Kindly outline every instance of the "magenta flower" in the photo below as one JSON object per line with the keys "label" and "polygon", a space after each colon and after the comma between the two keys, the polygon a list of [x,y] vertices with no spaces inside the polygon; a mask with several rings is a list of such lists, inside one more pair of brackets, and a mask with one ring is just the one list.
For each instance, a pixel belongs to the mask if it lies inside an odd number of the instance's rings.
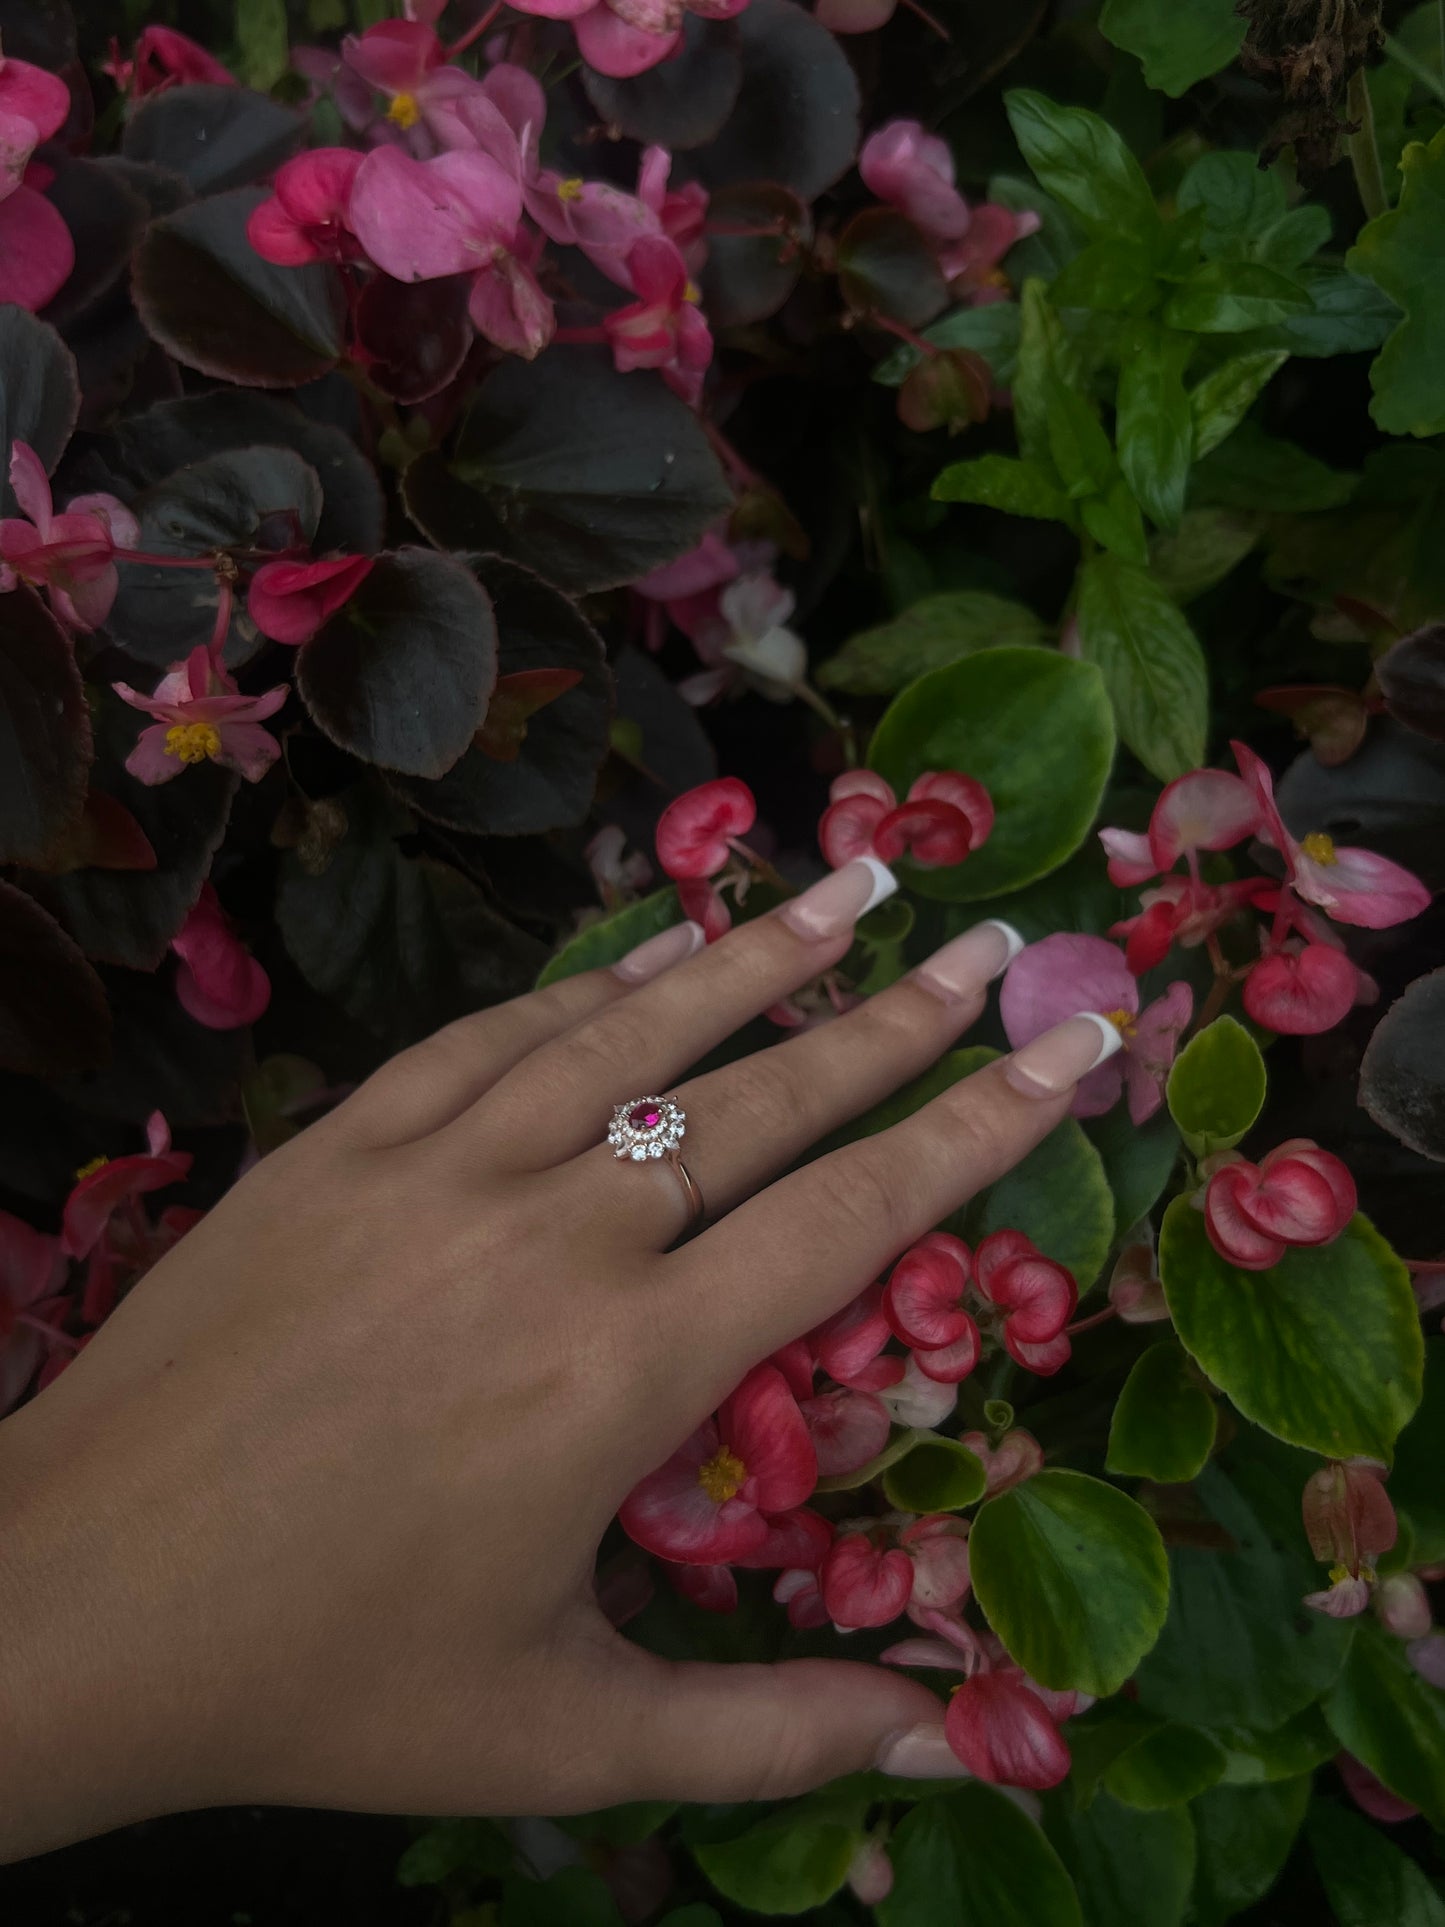
{"label": "magenta flower", "polygon": [[10,457],[10,482],[24,517],[0,520],[0,593],[13,588],[18,578],[48,591],[55,614],[68,626],[86,631],[105,621],[120,585],[114,558],[118,548],[133,548],[139,543],[139,526],[132,512],[115,497],[101,492],[72,499],[63,515],[54,515],[50,483],[43,463],[29,444],[16,440]]}
{"label": "magenta flower", "polygon": [[271,197],[257,206],[247,221],[247,236],[259,256],[277,265],[297,266],[320,260],[337,262],[358,257],[361,251],[350,231],[348,219],[351,191],[364,157],[354,149],[332,147],[312,149],[285,163],[276,173]]}
{"label": "magenta flower", "polygon": [[178,1000],[190,1016],[207,1028],[221,1030],[240,1028],[256,1021],[269,1005],[271,988],[267,974],[236,936],[209,880],[170,945],[180,961],[175,981]]}
{"label": "magenta flower", "polygon": [[1043,1450],[1036,1438],[1024,1428],[1013,1428],[994,1443],[982,1430],[961,1434],[960,1442],[975,1453],[984,1464],[986,1477],[985,1497],[992,1497],[1026,1481],[1044,1468]]}
{"label": "magenta flower", "polygon": [[1045,1257],[1022,1231],[1003,1228],[982,1240],[973,1259],[978,1296],[991,1307],[1006,1351],[1018,1363],[1039,1375],[1051,1375],[1067,1363],[1071,1348],[1066,1328],[1077,1305],[1077,1283],[1067,1268]]}
{"label": "magenta flower", "polygon": [[913,1588],[914,1565],[906,1552],[890,1542],[893,1533],[885,1526],[843,1532],[834,1541],[819,1570],[820,1591],[829,1618],[842,1630],[881,1627],[900,1617],[907,1605]]}
{"label": "magenta flower", "polygon": [[689,278],[685,262],[673,242],[660,238],[635,241],[627,257],[628,276],[639,298],[636,303],[607,313],[602,324],[619,373],[644,368],[660,370],[667,385],[690,405],[696,405],[714,349],[708,325],[698,306],[699,293]]}
{"label": "magenta flower", "polygon": [[680,43],[683,21],[688,12],[709,19],[729,19],[744,11],[749,0],[519,0],[518,11],[571,23],[582,58],[599,73],[615,78],[628,78],[651,69],[667,58]]}
{"label": "magenta flower", "polygon": [[10,1410],[27,1388],[50,1340],[51,1321],[65,1302],[58,1295],[66,1272],[59,1239],[39,1231],[7,1212],[0,1211],[0,1417]]}
{"label": "magenta flower", "polygon": [[[1039,228],[1039,216],[1031,211],[1017,213],[992,203],[971,209],[956,188],[953,157],[947,143],[910,119],[895,119],[876,130],[862,145],[857,166],[865,184],[878,199],[910,219],[930,244],[941,272],[955,298],[972,295],[975,304],[1001,298],[1007,290],[997,270],[1001,258],[1020,239]],[[862,31],[861,27],[838,27],[843,31]]]}
{"label": "magenta flower", "polygon": [[851,1473],[872,1460],[886,1444],[891,1428],[891,1418],[876,1394],[841,1385],[802,1399],[800,1405],[816,1453],[820,1478]]}
{"label": "magenta flower", "polygon": [[30,63],[0,54],[0,199],[14,192],[21,184],[35,146],[56,134],[69,116],[71,101],[68,85],[56,75]]}
{"label": "magenta flower", "polygon": [[352,597],[373,568],[373,558],[362,556],[344,556],[309,562],[280,560],[261,565],[252,580],[247,595],[247,609],[258,630],[273,641],[288,645],[303,644]]}
{"label": "magenta flower", "polygon": [[658,861],[667,875],[676,879],[709,877],[726,865],[734,839],[748,833],[756,819],[756,802],[748,786],[736,778],[727,777],[711,780],[676,798],[662,813],[655,832]]}
{"label": "magenta flower", "polygon": [[986,842],[994,823],[993,801],[983,783],[960,771],[928,771],[916,778],[901,805],[890,783],[872,771],[858,768],[835,778],[830,787],[830,805],[819,821],[819,845],[830,867],[838,868],[860,856],[872,855],[889,864],[906,854],[920,868],[951,867]]}
{"label": "magenta flower", "polygon": [[109,57],[103,68],[122,92],[136,99],[178,84],[204,83],[233,86],[238,84],[228,70],[193,39],[172,28],[153,24],[141,31],[129,60],[121,58],[118,41],[111,40]]}
{"label": "magenta flower", "polygon": [[1060,932],[1024,948],[1009,969],[1000,994],[1000,1011],[1011,1046],[1017,1048],[1068,1017],[1089,1011],[1108,1017],[1120,1032],[1124,1048],[1080,1082],[1072,1109],[1079,1118],[1108,1112],[1127,1086],[1130,1115],[1135,1123],[1144,1123],[1162,1104],[1164,1082],[1192,1012],[1193,994],[1185,982],[1172,983],[1160,998],[1140,1012],[1138,984],[1117,947],[1104,938]]}
{"label": "magenta flower", "polygon": [[173,1151],[166,1118],[158,1110],[146,1121],[147,1152],[112,1159],[100,1158],[80,1173],[64,1207],[60,1243],[66,1257],[83,1258],[91,1253],[107,1230],[114,1214],[148,1193],[172,1185],[188,1175],[193,1160],[190,1154]]}
{"label": "magenta flower", "polygon": [[675,189],[668,188],[673,158],[667,149],[657,144],[644,149],[639,165],[637,197],[657,218],[662,234],[675,245],[682,254],[690,273],[697,274],[706,256],[704,232],[709,197],[707,191],[699,182],[688,182]]}
{"label": "magenta flower", "polygon": [[120,681],[111,686],[131,706],[156,719],[152,726],[143,730],[124,767],[149,787],[172,780],[187,765],[212,760],[253,782],[259,781],[280,754],[280,743],[260,724],[283,706],[289,692],[284,684],[254,697],[240,694],[233,679],[213,661],[209,648],[201,644],[180,664],[174,665],[148,698]]}
{"label": "magenta flower", "polygon": [[49,184],[52,171],[30,160],[36,146],[58,133],[70,114],[71,98],[67,83],[42,68],[0,54],[0,301],[35,311],[47,304],[67,281],[74,264],[74,247],[67,225],[57,209],[37,190]]}
{"label": "magenta flower", "polygon": [[1060,1783],[1070,1771],[1071,1755],[1058,1727],[1093,1702],[1087,1694],[1048,1690],[1033,1680],[1013,1661],[994,1634],[976,1635],[964,1624],[939,1613],[928,1621],[940,1637],[907,1639],[885,1650],[880,1657],[885,1664],[963,1672],[965,1681],[953,1691],[944,1718],[945,1736],[952,1751],[973,1776],[992,1783],[1044,1790]]}

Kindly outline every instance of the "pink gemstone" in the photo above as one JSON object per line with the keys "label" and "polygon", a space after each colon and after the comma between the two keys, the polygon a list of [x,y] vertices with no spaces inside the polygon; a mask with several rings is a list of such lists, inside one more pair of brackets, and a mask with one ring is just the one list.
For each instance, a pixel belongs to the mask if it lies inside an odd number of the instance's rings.
{"label": "pink gemstone", "polygon": [[636,1106],[628,1113],[627,1123],[636,1131],[650,1131],[656,1129],[662,1120],[662,1112],[656,1105],[644,1103]]}

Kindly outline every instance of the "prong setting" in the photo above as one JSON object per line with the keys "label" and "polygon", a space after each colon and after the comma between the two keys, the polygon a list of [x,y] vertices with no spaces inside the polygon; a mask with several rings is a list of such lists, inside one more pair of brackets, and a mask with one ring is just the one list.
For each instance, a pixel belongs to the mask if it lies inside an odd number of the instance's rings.
{"label": "prong setting", "polygon": [[607,1140],[616,1158],[642,1162],[675,1153],[685,1133],[686,1125],[685,1113],[673,1100],[658,1095],[628,1101],[616,1107],[607,1134]]}

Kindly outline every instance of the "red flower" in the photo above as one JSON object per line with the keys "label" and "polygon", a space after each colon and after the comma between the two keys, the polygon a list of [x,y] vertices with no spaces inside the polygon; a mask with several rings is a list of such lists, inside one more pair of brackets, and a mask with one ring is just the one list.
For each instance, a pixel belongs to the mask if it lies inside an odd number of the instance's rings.
{"label": "red flower", "polygon": [[177,997],[188,1014],[207,1028],[221,1030],[239,1028],[256,1021],[269,1005],[271,988],[267,974],[236,936],[212,885],[208,881],[170,946],[180,960],[176,978]]}
{"label": "red flower", "polygon": [[1362,974],[1343,950],[1321,941],[1301,945],[1290,944],[1261,958],[1244,981],[1242,1000],[1247,1015],[1261,1026],[1284,1035],[1312,1035],[1332,1028],[1342,1020],[1358,1000]]}
{"label": "red flower", "polygon": [[899,1258],[883,1295],[883,1311],[894,1333],[910,1346],[932,1348],[951,1345],[971,1334],[977,1345],[977,1325],[964,1307],[972,1270],[972,1253],[963,1241],[947,1233],[937,1232],[927,1235]]}
{"label": "red flower", "polygon": [[913,784],[901,806],[891,786],[873,771],[855,770],[836,778],[830,788],[830,805],[820,821],[818,835],[823,854],[831,867],[838,868],[858,857],[872,855],[889,864],[906,853],[919,868],[955,866],[989,837],[994,819],[992,800],[983,785],[961,772],[925,772]]}
{"label": "red flower", "polygon": [[79,1177],[66,1202],[62,1220],[61,1247],[67,1257],[84,1258],[98,1242],[116,1211],[141,1195],[177,1183],[190,1172],[192,1155],[171,1150],[169,1127],[162,1113],[154,1112],[147,1122],[148,1153],[123,1156],[113,1160],[103,1159]]}
{"label": "red flower", "polygon": [[324,146],[304,153],[283,164],[274,177],[272,196],[255,208],[246,223],[249,243],[262,258],[277,265],[297,266],[320,260],[337,262],[361,257],[362,251],[350,231],[348,219],[351,190],[364,156],[354,149]]}
{"label": "red flower", "polygon": [[964,1681],[950,1699],[944,1721],[947,1742],[965,1767],[980,1780],[1043,1791],[1059,1784],[1070,1771],[1071,1755],[1056,1723],[1044,1703],[1017,1674],[989,1670]]}
{"label": "red flower", "polygon": [[261,565],[248,589],[247,608],[260,633],[279,643],[296,646],[305,642],[354,595],[373,567],[373,559],[365,556],[345,556],[306,562],[280,560]]}
{"label": "red flower", "polygon": [[1207,1234],[1219,1254],[1243,1270],[1264,1270],[1278,1263],[1288,1246],[1314,1247],[1332,1242],[1350,1222],[1358,1203],[1354,1180],[1342,1161],[1305,1138],[1282,1143],[1257,1165],[1241,1158],[1225,1164],[1212,1173],[1205,1188],[1204,1209]]}
{"label": "red flower", "polygon": [[808,1335],[809,1343],[818,1366],[838,1383],[878,1393],[897,1383],[904,1374],[904,1361],[899,1357],[882,1355],[892,1333],[882,1307],[883,1287],[875,1283]]}
{"label": "red flower", "polygon": [[815,1396],[804,1397],[800,1405],[817,1457],[819,1476],[831,1477],[853,1472],[871,1461],[886,1444],[892,1424],[888,1413],[875,1394],[841,1385]]}
{"label": "red flower", "polygon": [[625,257],[629,281],[640,299],[603,317],[602,326],[619,373],[645,368],[659,370],[668,386],[689,404],[695,404],[701,393],[704,374],[712,359],[713,341],[706,321],[697,304],[699,297],[682,256],[673,242],[660,236],[638,239]]}
{"label": "red flower", "polygon": [[788,1512],[802,1505],[817,1484],[817,1461],[805,1421],[781,1373],[768,1364],[754,1368],[711,1420],[705,1422],[663,1466],[638,1483],[619,1511],[619,1520],[631,1538],[646,1550],[679,1563],[708,1565],[736,1561],[760,1550],[769,1539],[768,1515]]}
{"label": "red flower", "polygon": [[1071,1348],[1065,1329],[1076,1307],[1078,1293],[1074,1278],[1066,1268],[1044,1257],[1023,1232],[1007,1229],[993,1233],[981,1242],[975,1255],[976,1282],[980,1294],[1002,1313],[1002,1340],[1011,1357],[1035,1373],[1050,1375],[1067,1362]]}
{"label": "red flower", "polygon": [[720,893],[707,878],[682,877],[677,880],[676,886],[679,903],[685,917],[701,926],[705,943],[713,943],[728,932],[732,925],[732,917],[727,905]]}
{"label": "red flower", "polygon": [[880,1533],[856,1531],[843,1534],[835,1540],[822,1564],[819,1575],[822,1598],[829,1617],[843,1630],[887,1625],[900,1616],[910,1600],[914,1577],[913,1562],[905,1551],[879,1542]]}
{"label": "red flower", "polygon": [[725,777],[702,784],[678,797],[663,811],[656,830],[657,855],[663,870],[675,879],[708,877],[724,867],[734,840],[750,830],[756,818],[756,802],[748,786],[736,778]]}

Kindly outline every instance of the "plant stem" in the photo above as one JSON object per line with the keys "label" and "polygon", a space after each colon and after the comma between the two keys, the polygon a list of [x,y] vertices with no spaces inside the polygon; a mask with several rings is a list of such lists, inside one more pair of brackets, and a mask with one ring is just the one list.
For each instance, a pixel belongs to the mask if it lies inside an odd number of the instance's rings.
{"label": "plant stem", "polygon": [[[1420,86],[1432,94],[1438,100],[1445,101],[1445,81],[1396,38],[1386,35],[1383,45],[1386,56],[1404,71]],[[1445,34],[1445,0],[1442,0],[1442,34]],[[1442,48],[1442,70],[1445,70],[1445,48]]]}
{"label": "plant stem", "polygon": [[908,326],[875,310],[866,317],[869,323],[888,333],[892,334],[912,347],[926,358],[937,357],[941,352],[938,346]]}
{"label": "plant stem", "polygon": [[1348,118],[1355,128],[1348,138],[1349,155],[1361,203],[1367,220],[1372,220],[1387,211],[1389,205],[1377,144],[1372,105],[1365,69],[1359,68],[1348,83],[1346,110]]}
{"label": "plant stem", "polygon": [[1105,1322],[1116,1315],[1115,1307],[1111,1304],[1098,1311],[1065,1327],[1065,1335],[1072,1338]]}
{"label": "plant stem", "polygon": [[922,21],[946,43],[951,43],[951,34],[943,24],[917,0],[902,0],[902,4]]}
{"label": "plant stem", "polygon": [[446,49],[446,60],[453,61],[486,33],[502,10],[505,0],[494,0],[494,4],[484,12],[474,24]]}

